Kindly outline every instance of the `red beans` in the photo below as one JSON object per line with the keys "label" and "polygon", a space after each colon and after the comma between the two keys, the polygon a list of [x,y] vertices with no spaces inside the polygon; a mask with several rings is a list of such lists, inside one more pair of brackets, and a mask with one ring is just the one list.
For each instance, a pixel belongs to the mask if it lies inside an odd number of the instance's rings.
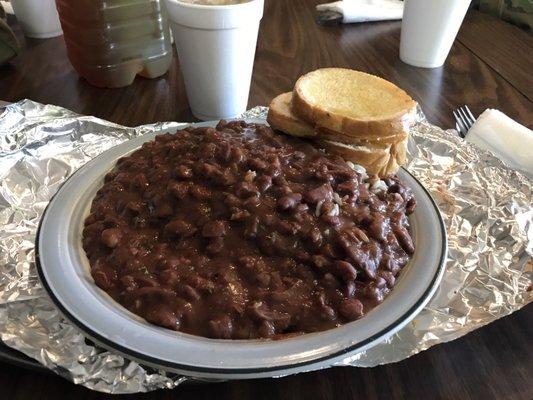
{"label": "red beans", "polygon": [[356,299],[346,299],[340,304],[339,309],[339,314],[344,318],[349,321],[353,321],[359,318],[363,315],[363,305],[360,300]]}
{"label": "red beans", "polygon": [[169,329],[178,330],[180,326],[180,320],[172,311],[163,309],[152,309],[147,313],[145,317],[148,321],[161,326],[165,327]]}
{"label": "red beans", "polygon": [[128,309],[152,323],[171,329],[208,337],[225,339],[276,338],[331,328],[359,318],[381,301],[394,285],[396,278],[414,250],[407,216],[416,204],[411,192],[395,177],[387,178],[384,185],[371,178],[382,190],[377,194],[367,188],[369,182],[340,159],[326,155],[305,142],[277,134],[267,127],[232,121],[219,123],[217,128],[190,128],[175,135],[163,135],[118,162],[95,197],[85,224],[82,243],[89,259],[95,283]]}
{"label": "red beans", "polygon": [[290,193],[278,199],[277,204],[277,205],[279,209],[284,211],[292,209],[298,206],[300,202],[302,199],[302,195],[298,193]]}
{"label": "red beans", "polygon": [[328,182],[328,184],[324,184],[309,190],[305,193],[304,198],[305,201],[312,204],[317,204],[319,201],[332,200],[333,196],[333,191],[331,186]]}
{"label": "red beans", "polygon": [[224,221],[218,220],[216,221],[211,221],[205,224],[202,229],[202,236],[208,238],[221,237],[226,235],[226,231],[227,229],[226,224]]}
{"label": "red beans", "polygon": [[414,252],[414,245],[413,241],[406,228],[402,225],[398,225],[394,224],[393,227],[394,234],[395,234],[398,241],[404,250],[409,254],[413,254]]}
{"label": "red beans", "polygon": [[231,319],[228,315],[223,315],[209,321],[208,325],[211,337],[221,339],[231,339],[233,331],[233,323]]}
{"label": "red beans", "polygon": [[116,247],[119,243],[122,236],[122,232],[120,229],[116,228],[110,228],[103,231],[102,230],[101,239],[102,241],[107,247],[112,248]]}
{"label": "red beans", "polygon": [[165,225],[165,230],[170,233],[175,235],[179,235],[185,237],[193,236],[197,229],[190,224],[185,221],[181,219],[176,219],[171,221]]}
{"label": "red beans", "polygon": [[242,199],[243,198],[247,198],[253,195],[259,194],[257,187],[253,184],[249,182],[242,182],[238,184],[237,183],[235,192],[238,197]]}
{"label": "red beans", "polygon": [[177,198],[177,199],[181,200],[185,198],[189,192],[190,184],[185,182],[177,182],[173,181],[168,184],[167,188],[171,194]]}
{"label": "red beans", "polygon": [[357,278],[357,272],[354,266],[348,262],[340,260],[339,260],[334,263],[336,273],[346,282],[353,281]]}
{"label": "red beans", "polygon": [[254,158],[250,160],[249,159],[248,165],[254,170],[258,171],[263,170],[267,168],[267,163],[264,161],[258,158]]}
{"label": "red beans", "polygon": [[112,282],[108,274],[107,275],[104,271],[98,270],[93,270],[92,273],[93,278],[98,286],[104,290],[109,288],[112,286]]}
{"label": "red beans", "polygon": [[180,165],[174,170],[174,174],[178,179],[182,179],[187,180],[192,178],[193,176],[193,172],[191,168],[185,165]]}

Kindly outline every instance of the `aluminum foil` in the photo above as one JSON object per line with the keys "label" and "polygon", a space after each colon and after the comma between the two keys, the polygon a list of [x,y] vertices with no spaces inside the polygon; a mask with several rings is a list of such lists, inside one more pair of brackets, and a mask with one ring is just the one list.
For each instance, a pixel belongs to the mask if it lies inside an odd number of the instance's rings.
{"label": "aluminum foil", "polygon": [[[144,133],[178,127],[183,124],[172,122],[128,128],[92,117],[81,116],[62,108],[25,100],[6,107],[0,117],[0,337],[5,344],[26,354],[55,372],[74,382],[99,391],[113,393],[130,393],[175,387],[190,378],[150,369],[96,346],[85,338],[75,327],[62,317],[39,283],[34,264],[34,240],[39,219],[50,198],[68,176],[90,159],[113,146]],[[449,251],[445,274],[437,292],[426,308],[405,328],[377,346],[348,358],[338,365],[368,367],[401,360],[439,343],[450,341],[521,308],[532,300],[533,244],[533,213],[532,182],[519,173],[509,169],[494,156],[427,122],[420,111],[419,120],[411,133],[407,169],[419,179],[435,198],[443,215],[448,233]],[[266,117],[266,107],[256,107],[242,117]]]}

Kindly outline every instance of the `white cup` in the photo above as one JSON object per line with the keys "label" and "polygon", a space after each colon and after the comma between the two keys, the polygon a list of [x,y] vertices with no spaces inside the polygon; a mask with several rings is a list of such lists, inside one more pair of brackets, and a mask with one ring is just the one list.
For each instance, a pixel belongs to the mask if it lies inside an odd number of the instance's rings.
{"label": "white cup", "polygon": [[32,38],[49,38],[62,35],[62,31],[55,3],[55,0],[10,0],[15,14],[21,26],[25,36]]}
{"label": "white cup", "polygon": [[443,65],[453,43],[470,4],[470,0],[405,0],[403,18],[401,29],[400,54],[400,59],[406,63],[419,67],[428,68],[435,68]]}
{"label": "white cup", "polygon": [[183,76],[190,107],[194,116],[202,120],[233,118],[244,112],[247,106],[258,33],[259,24],[263,14],[264,0],[253,0],[240,4],[215,6],[184,3],[177,0],[166,0],[171,26]]}

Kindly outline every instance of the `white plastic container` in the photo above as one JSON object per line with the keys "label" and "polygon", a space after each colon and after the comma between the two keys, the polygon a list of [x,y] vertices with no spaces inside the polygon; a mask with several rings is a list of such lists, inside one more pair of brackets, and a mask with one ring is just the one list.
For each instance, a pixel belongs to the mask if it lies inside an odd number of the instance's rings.
{"label": "white plastic container", "polygon": [[417,67],[434,68],[442,66],[446,59],[470,4],[471,0],[405,0],[403,18],[401,30],[400,59],[406,63]]}
{"label": "white plastic container", "polygon": [[21,26],[25,36],[32,38],[37,38],[41,39],[54,37],[62,35],[62,31],[55,3],[55,0],[10,0],[15,14]]}
{"label": "white plastic container", "polygon": [[194,116],[202,120],[233,118],[244,112],[247,106],[259,26],[263,14],[264,0],[256,0],[234,5],[204,5],[185,3],[175,0],[166,0],[167,7],[190,107]]}

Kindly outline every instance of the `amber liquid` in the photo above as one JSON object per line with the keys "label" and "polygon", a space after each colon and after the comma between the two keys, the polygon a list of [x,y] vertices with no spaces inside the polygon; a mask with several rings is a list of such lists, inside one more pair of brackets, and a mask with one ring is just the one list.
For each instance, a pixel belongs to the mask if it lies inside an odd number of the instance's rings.
{"label": "amber liquid", "polygon": [[249,0],[179,0],[180,2],[187,3],[202,5],[233,5],[245,3],[251,1]]}
{"label": "amber liquid", "polygon": [[151,79],[160,76],[168,71],[172,56],[169,29],[163,0],[56,0],[57,6],[66,44],[69,59],[77,72],[93,85],[101,87],[120,87],[130,85],[138,74]]}

